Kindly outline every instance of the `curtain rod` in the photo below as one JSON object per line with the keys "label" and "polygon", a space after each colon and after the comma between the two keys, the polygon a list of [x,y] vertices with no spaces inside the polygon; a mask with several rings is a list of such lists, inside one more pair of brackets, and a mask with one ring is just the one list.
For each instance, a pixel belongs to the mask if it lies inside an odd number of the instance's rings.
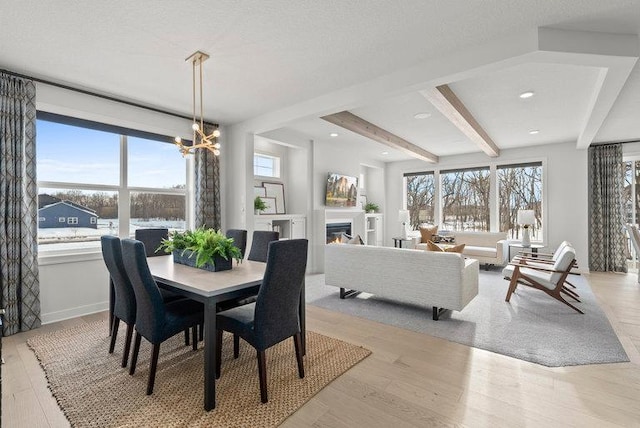
{"label": "curtain rod", "polygon": [[[132,106],[172,116],[189,120],[193,119],[192,117],[171,112],[157,108],[137,103],[116,98],[111,96],[105,95],[59,83],[23,74],[4,69],[0,69],[0,73],[4,73],[13,76],[21,78],[28,79],[41,83],[84,94]],[[217,127],[220,125],[216,123],[212,123],[210,124]]]}

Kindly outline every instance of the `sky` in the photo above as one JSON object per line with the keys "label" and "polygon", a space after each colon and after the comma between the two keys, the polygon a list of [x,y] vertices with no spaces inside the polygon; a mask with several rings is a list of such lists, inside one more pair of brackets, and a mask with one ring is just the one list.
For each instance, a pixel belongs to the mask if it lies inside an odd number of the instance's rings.
{"label": "sky", "polygon": [[[119,185],[119,165],[120,135],[50,122],[37,120],[37,177],[39,181],[50,181],[113,185]],[[175,145],[132,137],[128,137],[129,186],[165,188],[186,184],[186,174],[185,161]]]}

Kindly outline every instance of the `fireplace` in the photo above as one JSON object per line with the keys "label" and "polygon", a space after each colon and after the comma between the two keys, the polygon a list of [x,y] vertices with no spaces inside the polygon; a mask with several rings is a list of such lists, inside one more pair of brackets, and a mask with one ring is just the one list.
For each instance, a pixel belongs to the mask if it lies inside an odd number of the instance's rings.
{"label": "fireplace", "polygon": [[351,236],[352,232],[352,224],[349,222],[334,222],[330,223],[326,223],[326,243],[328,244],[335,241],[340,239],[341,235],[345,234]]}

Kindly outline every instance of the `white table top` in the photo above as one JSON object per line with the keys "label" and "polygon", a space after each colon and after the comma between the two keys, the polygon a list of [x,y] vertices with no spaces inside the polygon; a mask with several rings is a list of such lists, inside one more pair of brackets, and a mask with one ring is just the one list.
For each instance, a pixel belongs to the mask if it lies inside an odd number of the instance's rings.
{"label": "white table top", "polygon": [[213,296],[245,287],[249,285],[259,285],[263,279],[266,263],[244,260],[238,265],[234,260],[232,270],[213,272],[180,264],[174,263],[172,255],[152,257],[147,259],[151,273],[157,280],[178,288],[206,297]]}

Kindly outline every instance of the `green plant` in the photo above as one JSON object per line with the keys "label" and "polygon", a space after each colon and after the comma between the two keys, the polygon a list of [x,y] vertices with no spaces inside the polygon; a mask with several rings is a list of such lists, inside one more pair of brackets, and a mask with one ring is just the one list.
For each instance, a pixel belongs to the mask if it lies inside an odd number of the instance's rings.
{"label": "green plant", "polygon": [[160,249],[164,250],[167,254],[174,251],[189,250],[196,254],[196,266],[201,267],[208,262],[214,263],[215,256],[219,256],[228,261],[230,257],[240,263],[242,256],[240,250],[235,246],[232,238],[227,238],[221,231],[217,231],[201,227],[194,230],[187,230],[183,232],[173,232],[168,239],[163,240]]}
{"label": "green plant", "polygon": [[262,200],[260,196],[256,196],[254,200],[254,210],[261,211],[265,210],[267,207],[266,203]]}
{"label": "green plant", "polygon": [[378,212],[379,208],[380,207],[376,204],[371,202],[368,202],[365,206],[365,211],[370,212],[370,211],[377,212]]}

